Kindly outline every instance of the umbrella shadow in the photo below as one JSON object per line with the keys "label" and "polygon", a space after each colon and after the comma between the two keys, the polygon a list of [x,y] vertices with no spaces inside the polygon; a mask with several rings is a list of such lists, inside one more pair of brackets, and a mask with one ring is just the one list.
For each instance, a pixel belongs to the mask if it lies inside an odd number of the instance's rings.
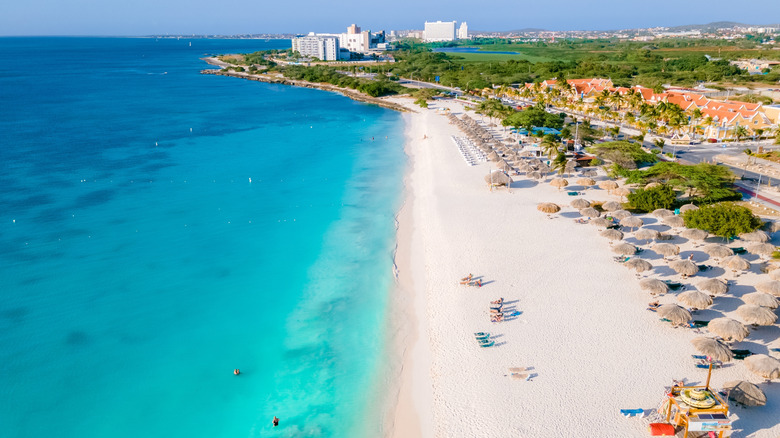
{"label": "umbrella shadow", "polygon": [[582,217],[579,212],[573,211],[575,212],[567,212],[559,213],[559,217],[560,216],[564,218],[573,219]]}
{"label": "umbrella shadow", "polygon": [[729,293],[735,297],[740,298],[744,295],[749,293],[756,292],[756,290],[753,286],[736,284],[731,284],[729,287]]}
{"label": "umbrella shadow", "polygon": [[509,186],[510,189],[514,189],[531,188],[538,186],[538,182],[527,179],[523,179],[516,181],[512,181]]}
{"label": "umbrella shadow", "polygon": [[742,341],[732,343],[729,347],[734,350],[741,349],[748,350],[754,354],[768,354],[768,348],[764,345],[754,342],[755,340],[753,334],[754,332],[751,331],[751,339],[746,339]]}
{"label": "umbrella shadow", "polygon": [[[770,402],[767,405],[758,407],[740,407],[738,415],[741,420],[734,425],[742,430],[741,436],[751,436],[760,431],[767,431],[777,425],[777,420],[776,405]],[[780,399],[780,385],[774,384],[761,383],[757,385],[764,393],[769,401]],[[734,410],[733,406],[739,406],[732,402],[731,411]]]}
{"label": "umbrella shadow", "polygon": [[[757,328],[750,328],[751,331],[749,337],[752,340],[760,341],[766,344],[773,342],[780,337],[780,326],[776,325],[768,326],[760,326]],[[764,345],[760,345],[761,352],[751,349],[750,350],[755,353],[769,354],[768,346]]]}
{"label": "umbrella shadow", "polygon": [[508,343],[504,341],[496,343],[491,347],[495,348],[506,345]]}
{"label": "umbrella shadow", "polygon": [[697,277],[704,278],[717,278],[722,276],[726,274],[726,270],[720,267],[719,267],[712,263],[702,263],[702,265],[710,266],[708,267],[710,268],[704,271],[700,271],[697,275]]}
{"label": "umbrella shadow", "polygon": [[651,249],[646,249],[640,254],[642,254],[642,258],[648,260],[662,260],[663,256],[660,254],[656,252]]}
{"label": "umbrella shadow", "polygon": [[740,299],[729,296],[724,295],[720,296],[716,296],[713,300],[713,305],[709,309],[714,311],[718,311],[723,313],[727,313],[735,311],[738,307],[744,304]]}

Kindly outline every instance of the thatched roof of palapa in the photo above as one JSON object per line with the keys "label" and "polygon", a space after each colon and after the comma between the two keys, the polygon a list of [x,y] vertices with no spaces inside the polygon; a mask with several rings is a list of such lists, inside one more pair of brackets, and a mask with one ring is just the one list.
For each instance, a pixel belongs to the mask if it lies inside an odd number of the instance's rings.
{"label": "thatched roof of palapa", "polygon": [[513,170],[512,166],[508,164],[505,160],[501,160],[497,165],[498,168],[504,171],[508,171],[506,172]]}
{"label": "thatched roof of palapa", "polygon": [[678,216],[670,216],[662,218],[662,222],[667,225],[671,227],[676,228],[682,227],[685,225],[684,220],[682,217]]}
{"label": "thatched roof of palapa", "polygon": [[556,204],[552,203],[541,203],[537,205],[537,209],[542,212],[545,213],[551,214],[556,213],[560,211],[560,207]]}
{"label": "thatched roof of palapa", "polygon": [[622,255],[632,255],[636,253],[637,249],[635,246],[627,243],[621,243],[616,245],[612,248],[613,252]]}
{"label": "thatched roof of palapa", "polygon": [[659,306],[657,311],[660,316],[675,325],[682,325],[691,320],[691,313],[687,310],[675,304],[664,304]]}
{"label": "thatched roof of palapa", "polygon": [[562,178],[555,178],[550,181],[550,185],[554,187],[560,188],[565,187],[569,184],[567,180]]}
{"label": "thatched roof of palapa", "polygon": [[756,325],[765,326],[774,324],[778,318],[776,314],[767,308],[750,304],[745,304],[737,308],[737,313],[745,323]]}
{"label": "thatched roof of palapa", "polygon": [[759,230],[748,233],[740,234],[738,237],[743,240],[747,241],[764,243],[769,241],[770,239],[769,235],[766,232]]}
{"label": "thatched roof of palapa", "polygon": [[726,258],[723,260],[722,265],[734,271],[742,271],[750,269],[750,263],[741,257],[737,255]]}
{"label": "thatched roof of palapa", "polygon": [[570,207],[578,209],[583,209],[589,207],[590,207],[590,202],[582,198],[577,198],[570,203]]}
{"label": "thatched roof of palapa", "polygon": [[748,328],[745,325],[738,321],[727,317],[722,317],[711,320],[707,326],[707,330],[711,333],[722,338],[727,342],[740,342],[748,336],[749,332]]}
{"label": "thatched roof of palapa", "polygon": [[668,292],[669,288],[668,284],[660,280],[652,278],[648,278],[640,281],[639,284],[642,289],[650,292],[654,294],[664,294]]}
{"label": "thatched roof of palapa", "polygon": [[601,236],[606,238],[612,241],[618,240],[622,240],[624,235],[621,231],[614,229],[608,229],[606,230],[601,232]]}
{"label": "thatched roof of palapa", "polygon": [[692,276],[699,272],[698,266],[690,260],[677,260],[670,263],[669,265],[673,270],[682,275]]}
{"label": "thatched roof of palapa", "polygon": [[780,281],[776,280],[767,280],[769,281],[764,281],[757,283],[755,287],[757,291],[768,293],[780,297]]}
{"label": "thatched roof of palapa", "polygon": [[709,307],[713,302],[712,298],[709,295],[696,290],[690,290],[680,293],[677,297],[678,301],[685,305],[693,308],[702,309]]}
{"label": "thatched roof of palapa", "polygon": [[774,295],[764,292],[754,292],[742,296],[742,299],[745,303],[759,306],[764,307],[771,309],[776,309],[778,306],[778,299]]}
{"label": "thatched roof of palapa", "polygon": [[708,237],[709,233],[703,230],[697,229],[685,229],[681,234],[682,237],[692,240],[700,241],[705,239]]}
{"label": "thatched roof of palapa", "polygon": [[766,404],[767,399],[765,394],[759,387],[752,383],[742,380],[738,381],[732,381],[726,382],[722,388],[728,392],[728,399],[741,405],[750,407],[763,406]]}
{"label": "thatched roof of palapa", "polygon": [[728,290],[728,285],[722,281],[716,278],[711,278],[698,282],[696,285],[697,289],[706,292],[716,295],[720,295],[725,294]]}
{"label": "thatched roof of palapa", "polygon": [[487,159],[495,162],[499,160],[499,156],[498,155],[494,150],[487,155]]}
{"label": "thatched roof of palapa", "polygon": [[613,223],[605,218],[597,217],[599,218],[592,219],[590,222],[591,225],[597,226],[603,228],[605,228],[611,225]]}
{"label": "thatched roof of palapa", "polygon": [[629,269],[634,269],[639,273],[651,270],[653,265],[647,261],[639,258],[632,258],[623,264]]}
{"label": "thatched roof of palapa", "polygon": [[771,269],[768,274],[771,279],[774,280],[780,280],[780,269]]}
{"label": "thatched roof of palapa", "polygon": [[733,250],[723,245],[717,244],[708,244],[701,249],[706,253],[712,257],[719,258],[728,257],[734,255]]}
{"label": "thatched roof of palapa", "polygon": [[644,186],[644,190],[646,190],[661,186],[661,184],[657,182],[653,182],[649,183]]}
{"label": "thatched roof of palapa", "polygon": [[576,180],[577,185],[590,186],[597,184],[595,180],[591,178],[584,177]]}
{"label": "thatched roof of palapa", "polygon": [[486,183],[496,185],[503,185],[505,186],[510,184],[511,178],[502,172],[500,171],[495,171],[490,174],[485,176]]}
{"label": "thatched roof of palapa", "polygon": [[580,215],[584,217],[598,218],[600,215],[599,211],[594,208],[590,207],[587,207],[580,210],[579,211]]}
{"label": "thatched roof of palapa", "polygon": [[618,210],[622,208],[622,206],[620,203],[613,201],[608,201],[602,205],[602,208],[606,211],[614,211]]}
{"label": "thatched roof of palapa", "polygon": [[623,226],[630,228],[638,228],[644,225],[644,221],[640,218],[635,216],[630,216],[624,218],[620,220],[620,224]]}
{"label": "thatched roof of palapa", "polygon": [[729,347],[718,339],[710,338],[701,336],[693,339],[691,342],[698,352],[711,357],[712,359],[724,362],[730,362],[733,358],[733,354]]}
{"label": "thatched roof of palapa", "polygon": [[619,220],[625,219],[626,218],[632,216],[632,215],[629,211],[625,210],[619,210],[612,212],[610,215],[615,218]]}
{"label": "thatched roof of palapa", "polygon": [[634,237],[638,240],[642,240],[646,241],[653,240],[657,239],[659,236],[659,232],[655,230],[645,228],[638,231],[634,233]]}
{"label": "thatched roof of palapa", "polygon": [[670,216],[673,216],[674,214],[671,210],[660,208],[662,209],[657,209],[652,212],[652,215],[656,217],[657,218],[662,218]]}
{"label": "thatched roof of palapa", "polygon": [[749,253],[767,257],[771,256],[776,250],[775,246],[769,243],[754,242],[746,245],[746,249]]}
{"label": "thatched roof of palapa", "polygon": [[629,189],[624,187],[619,187],[621,188],[614,189],[612,193],[617,196],[624,197],[625,197],[632,193]]}
{"label": "thatched roof of palapa", "polygon": [[680,250],[679,246],[669,243],[657,243],[652,246],[653,251],[666,257],[679,254]]}
{"label": "thatched roof of palapa", "polygon": [[606,180],[598,183],[598,187],[609,191],[616,189],[619,187],[617,182],[610,180]]}
{"label": "thatched roof of palapa", "polygon": [[680,212],[683,213],[693,210],[697,210],[700,208],[699,207],[693,204],[687,204],[680,207]]}
{"label": "thatched roof of palapa", "polygon": [[769,380],[780,378],[780,360],[764,354],[755,354],[748,357],[744,360],[745,365],[748,370],[757,375]]}

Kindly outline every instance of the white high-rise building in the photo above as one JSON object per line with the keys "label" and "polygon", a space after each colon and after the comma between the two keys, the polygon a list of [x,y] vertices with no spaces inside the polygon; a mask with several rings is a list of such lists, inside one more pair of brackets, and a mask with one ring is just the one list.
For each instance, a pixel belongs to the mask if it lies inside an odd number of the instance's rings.
{"label": "white high-rise building", "polygon": [[292,39],[292,50],[299,52],[302,56],[311,57],[315,57],[321,60],[328,61],[334,61],[339,59],[339,39],[337,36],[323,35],[317,35],[312,32],[308,35],[304,37],[297,37]]}
{"label": "white high-rise building", "polygon": [[457,38],[460,39],[469,39],[468,34],[468,27],[466,22],[462,22],[458,29],[457,34]]}
{"label": "white high-rise building", "polygon": [[455,21],[447,22],[438,21],[434,22],[426,22],[425,23],[423,40],[427,42],[448,41],[452,41],[456,39],[456,33],[455,29],[456,23]]}

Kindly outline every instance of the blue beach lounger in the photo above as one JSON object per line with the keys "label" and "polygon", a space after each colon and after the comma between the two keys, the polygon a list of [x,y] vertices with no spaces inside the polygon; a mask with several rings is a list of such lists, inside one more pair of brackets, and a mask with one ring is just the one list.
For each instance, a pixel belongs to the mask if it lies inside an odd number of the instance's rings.
{"label": "blue beach lounger", "polygon": [[638,408],[636,409],[621,409],[620,412],[624,417],[637,417],[641,418],[644,417],[644,410],[642,409]]}

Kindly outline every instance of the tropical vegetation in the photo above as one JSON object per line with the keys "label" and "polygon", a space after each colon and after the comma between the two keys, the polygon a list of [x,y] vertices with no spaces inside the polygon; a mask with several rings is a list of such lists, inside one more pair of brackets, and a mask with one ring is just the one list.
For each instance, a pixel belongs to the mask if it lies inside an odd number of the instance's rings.
{"label": "tropical vegetation", "polygon": [[748,208],[728,202],[724,202],[702,207],[699,209],[686,211],[683,216],[686,227],[700,229],[722,237],[727,238],[743,233],[751,232],[759,228],[762,224],[761,220],[752,213]]}

